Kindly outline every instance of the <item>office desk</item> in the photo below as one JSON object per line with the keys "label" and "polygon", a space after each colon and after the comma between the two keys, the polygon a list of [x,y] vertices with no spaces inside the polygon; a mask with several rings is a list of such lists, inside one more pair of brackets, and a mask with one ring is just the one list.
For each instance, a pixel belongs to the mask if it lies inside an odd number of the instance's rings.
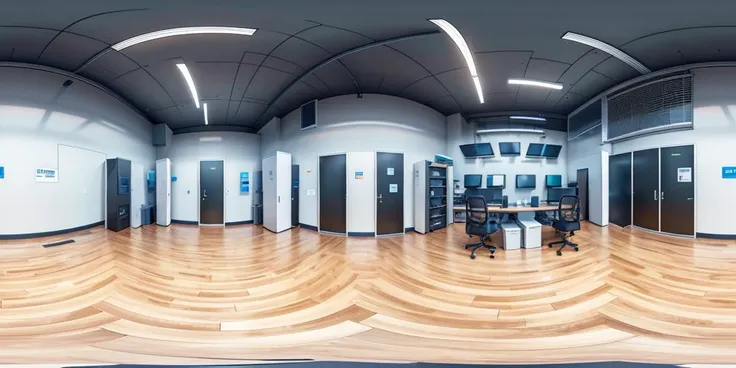
{"label": "office desk", "polygon": [[[539,207],[523,206],[510,206],[506,208],[496,205],[488,205],[488,210],[490,213],[507,214],[514,214],[530,212],[537,212],[558,211],[558,205],[540,205]],[[454,222],[465,222],[465,215],[466,207],[463,205],[453,206],[453,216]],[[460,217],[457,213],[461,213]]]}

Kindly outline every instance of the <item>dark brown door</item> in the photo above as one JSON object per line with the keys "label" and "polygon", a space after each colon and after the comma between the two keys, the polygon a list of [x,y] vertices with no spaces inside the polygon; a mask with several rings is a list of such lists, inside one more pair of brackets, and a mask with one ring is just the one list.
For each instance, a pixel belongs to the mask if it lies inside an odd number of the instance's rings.
{"label": "dark brown door", "polygon": [[660,194],[661,208],[661,231],[674,234],[689,235],[694,235],[694,183],[695,179],[694,162],[694,146],[686,146],[661,148],[661,190]]}
{"label": "dark brown door", "polygon": [[648,149],[650,150],[637,151],[633,153],[633,224],[639,227],[652,230],[659,231],[659,149]]}
{"label": "dark brown door", "polygon": [[589,208],[588,191],[589,187],[588,172],[588,169],[577,169],[578,195],[580,200],[581,212],[580,220],[589,220]]}
{"label": "dark brown door", "polygon": [[223,173],[223,161],[200,161],[200,224],[224,224],[224,190],[223,186],[224,182]]}
{"label": "dark brown door", "polygon": [[339,155],[323,156],[319,158],[319,230],[325,232],[341,234],[345,234],[347,225],[347,177],[346,154],[337,154]]}
{"label": "dark brown door", "polygon": [[632,157],[631,153],[624,153],[610,156],[609,161],[609,221],[622,227],[631,226],[631,207],[632,193],[631,189],[632,181],[631,171],[632,165]]}
{"label": "dark brown door", "polygon": [[377,152],[377,173],[376,178],[377,190],[376,207],[377,211],[376,234],[379,235],[400,234],[404,232],[404,155],[400,153],[389,153]]}

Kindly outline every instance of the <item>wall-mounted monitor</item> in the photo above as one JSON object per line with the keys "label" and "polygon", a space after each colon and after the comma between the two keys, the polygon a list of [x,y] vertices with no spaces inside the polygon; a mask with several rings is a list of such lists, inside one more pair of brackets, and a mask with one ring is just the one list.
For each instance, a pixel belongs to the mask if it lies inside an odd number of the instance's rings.
{"label": "wall-mounted monitor", "polygon": [[466,158],[491,157],[493,157],[494,153],[492,147],[490,143],[478,143],[476,144],[472,144],[460,145],[460,148],[463,154]]}
{"label": "wall-mounted monitor", "polygon": [[559,155],[562,147],[563,146],[557,145],[546,144],[543,149],[542,152],[542,157],[549,158],[558,158]]}
{"label": "wall-mounted monitor", "polygon": [[545,177],[546,187],[551,188],[558,187],[562,187],[562,179],[561,175],[546,175]]}
{"label": "wall-mounted monitor", "polygon": [[530,143],[527,150],[526,155],[526,157],[542,157],[542,153],[544,146],[544,144],[536,143]]}
{"label": "wall-mounted monitor", "polygon": [[309,129],[317,127],[317,100],[313,100],[301,106],[301,130]]}
{"label": "wall-mounted monitor", "polygon": [[501,156],[519,156],[521,152],[520,142],[499,142],[499,151]]}
{"label": "wall-mounted monitor", "polygon": [[536,176],[534,175],[517,175],[516,178],[516,188],[536,188]]}
{"label": "wall-mounted monitor", "polygon": [[487,180],[486,187],[489,188],[504,188],[506,187],[506,183],[505,178],[507,177],[503,174],[494,174],[492,175],[487,175]]}
{"label": "wall-mounted monitor", "polygon": [[482,183],[482,175],[480,174],[467,174],[465,175],[464,176],[464,187],[467,188],[476,188],[481,187]]}

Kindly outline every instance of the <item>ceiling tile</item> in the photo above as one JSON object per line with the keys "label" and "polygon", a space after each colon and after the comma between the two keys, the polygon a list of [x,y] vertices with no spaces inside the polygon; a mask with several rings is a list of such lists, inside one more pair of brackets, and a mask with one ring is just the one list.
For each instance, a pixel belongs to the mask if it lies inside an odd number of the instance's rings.
{"label": "ceiling tile", "polygon": [[334,54],[342,52],[372,42],[372,40],[358,34],[332,27],[320,26],[305,31],[298,34],[298,37],[314,43]]}
{"label": "ceiling tile", "polygon": [[321,62],[331,56],[331,54],[315,45],[303,40],[295,38],[290,38],[274,50],[271,54],[278,57],[291,61],[303,67],[308,68]]}
{"label": "ceiling tile", "polygon": [[90,58],[107,48],[106,44],[89,38],[67,33],[61,33],[44,51],[39,61],[40,64],[52,66],[61,69],[69,71],[74,71]]}
{"label": "ceiling tile", "polygon": [[122,54],[114,50],[110,50],[101,56],[97,58],[80,71],[80,74],[91,79],[107,84],[112,83],[117,78],[123,76],[123,75],[139,68],[137,64]]}
{"label": "ceiling tile", "polygon": [[30,28],[0,27],[0,60],[18,62],[35,63],[40,53],[46,45],[58,32],[49,30]]}
{"label": "ceiling tile", "polygon": [[271,68],[287,73],[294,75],[295,77],[300,75],[306,71],[306,69],[298,65],[283,59],[277,58],[273,56],[266,58],[262,65],[262,66]]}
{"label": "ceiling tile", "polygon": [[246,92],[245,96],[267,101],[271,101],[280,91],[294,79],[293,75],[274,70],[275,69],[260,68],[253,78],[250,86]]}
{"label": "ceiling tile", "polygon": [[434,100],[443,96],[447,95],[447,92],[443,86],[433,77],[427,77],[409,86],[400,92],[400,96],[425,104],[430,101]]}
{"label": "ceiling tile", "polygon": [[[238,65],[234,63],[197,63],[194,68],[199,78],[196,83],[197,88],[200,99],[230,99],[230,95],[233,87],[233,83]],[[195,71],[191,69],[190,73],[194,75]]]}
{"label": "ceiling tile", "polygon": [[[403,52],[421,64],[434,74],[450,70],[468,67],[462,55],[450,38],[438,33],[437,35],[425,36],[414,39],[393,43],[391,43],[391,47]],[[438,53],[438,50],[453,50],[450,52],[446,52]]]}
{"label": "ceiling tile", "polygon": [[135,104],[142,110],[146,112],[157,109],[161,107],[170,106],[175,103],[161,86],[143,70],[136,70],[121,77],[112,82],[111,87],[117,92]]}

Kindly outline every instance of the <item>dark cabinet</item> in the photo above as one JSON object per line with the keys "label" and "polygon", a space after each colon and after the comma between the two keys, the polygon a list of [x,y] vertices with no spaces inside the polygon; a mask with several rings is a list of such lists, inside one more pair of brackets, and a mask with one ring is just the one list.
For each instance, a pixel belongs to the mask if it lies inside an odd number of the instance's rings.
{"label": "dark cabinet", "polygon": [[119,158],[107,159],[107,177],[106,200],[107,208],[106,212],[107,228],[114,231],[120,231],[130,226],[131,180],[131,161]]}

